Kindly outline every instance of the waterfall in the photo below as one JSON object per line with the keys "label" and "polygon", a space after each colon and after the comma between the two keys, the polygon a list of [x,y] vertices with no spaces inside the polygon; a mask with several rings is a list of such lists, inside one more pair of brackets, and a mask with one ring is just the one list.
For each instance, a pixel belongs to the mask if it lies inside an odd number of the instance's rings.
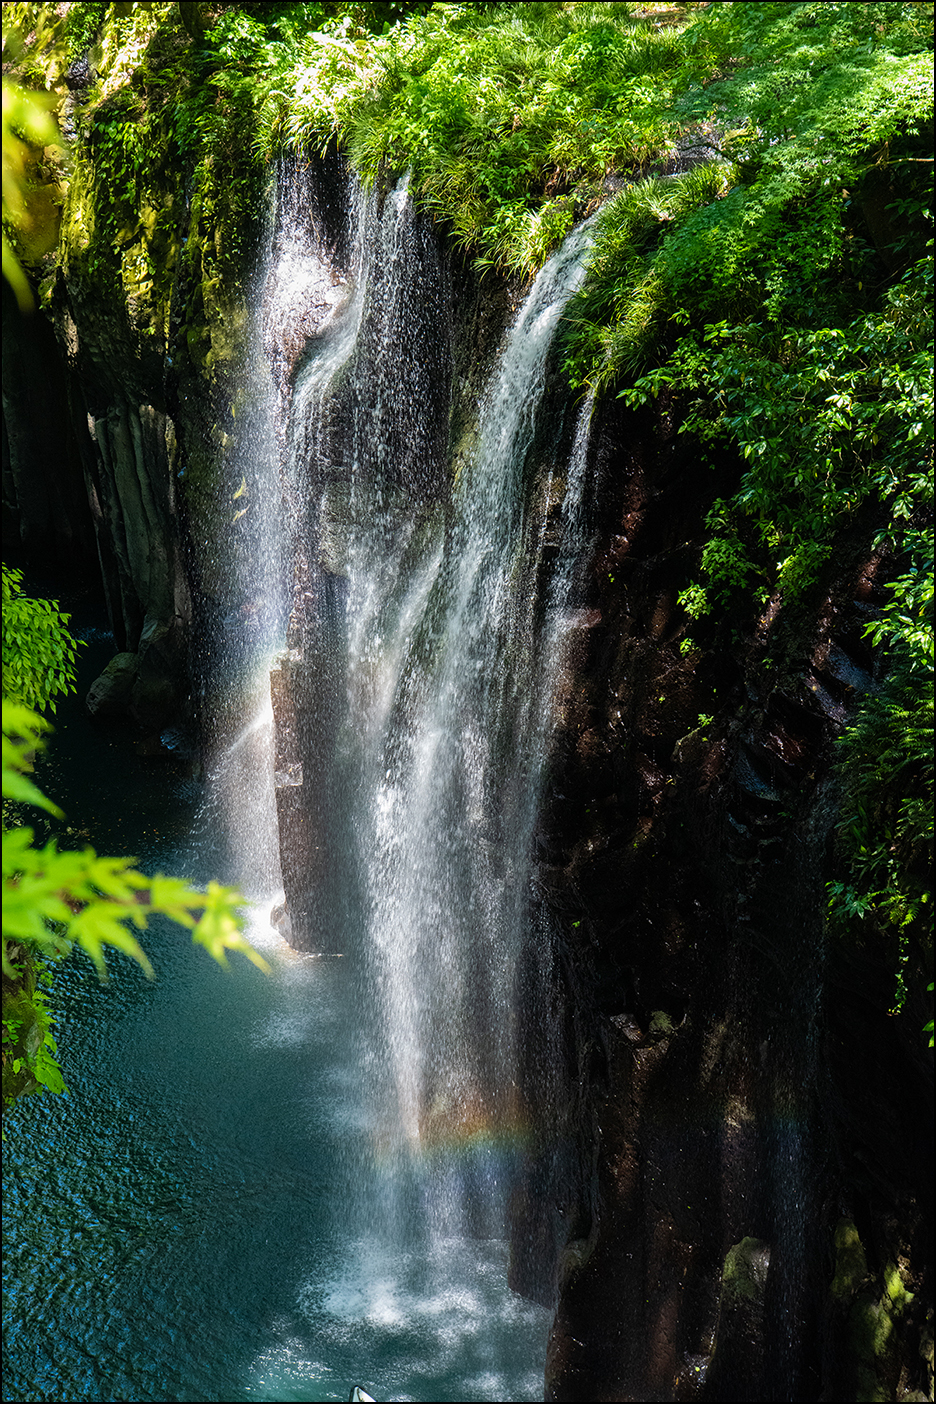
{"label": "waterfall", "polygon": [[[452,290],[431,226],[414,208],[406,177],[391,189],[366,191],[326,166],[282,167],[265,261],[259,269],[241,415],[248,417],[233,471],[232,530],[242,544],[236,594],[253,633],[239,655],[247,698],[215,759],[213,787],[227,810],[229,837],[256,896],[271,899],[279,874],[263,836],[277,827],[285,899],[273,919],[298,950],[351,956],[355,970],[362,1111],[371,1145],[369,1177],[349,1166],[364,1238],[377,1224],[396,1244],[504,1237],[509,1195],[533,1128],[520,1073],[518,1014],[521,979],[531,982],[530,873],[533,834],[577,569],[581,567],[590,401],[569,429],[542,420],[549,354],[561,312],[583,278],[589,231],[577,229],[542,269],[502,339],[455,473],[448,466],[453,361]],[[271,702],[256,685],[273,656]]]}
{"label": "waterfall", "polygon": [[[501,1233],[512,1158],[527,1133],[527,1113],[519,1093],[516,1012],[517,970],[527,926],[529,864],[548,726],[553,668],[562,655],[557,612],[562,586],[555,578],[549,628],[538,588],[547,514],[531,510],[528,464],[552,337],[564,304],[581,280],[585,233],[571,237],[537,278],[506,340],[485,395],[474,454],[458,476],[444,520],[432,521],[415,541],[412,523],[389,545],[372,532],[356,533],[350,554],[348,616],[349,743],[359,749],[358,859],[364,883],[365,952],[381,1024],[371,1060],[380,1120],[379,1138],[395,1163],[433,1167],[417,1178],[440,1234],[466,1228],[489,1238]],[[575,530],[581,472],[571,471],[565,486],[565,531]],[[576,556],[565,546],[567,569]]]}
{"label": "waterfall", "polygon": [[282,337],[288,337],[314,294],[314,260],[298,240],[295,218],[282,219],[282,204],[295,203],[295,193],[284,180],[285,200],[269,200],[264,231],[246,299],[249,319],[239,356],[236,394],[215,430],[229,450],[227,468],[218,494],[214,557],[208,557],[204,593],[222,603],[223,613],[213,619],[204,637],[218,643],[207,672],[207,792],[200,818],[200,845],[216,848],[221,840],[220,870],[263,910],[282,885],[272,771],[273,719],[269,688],[270,662],[283,640],[286,600],[285,508],[279,466],[286,409],[281,387],[281,346],[269,333],[271,314]]}

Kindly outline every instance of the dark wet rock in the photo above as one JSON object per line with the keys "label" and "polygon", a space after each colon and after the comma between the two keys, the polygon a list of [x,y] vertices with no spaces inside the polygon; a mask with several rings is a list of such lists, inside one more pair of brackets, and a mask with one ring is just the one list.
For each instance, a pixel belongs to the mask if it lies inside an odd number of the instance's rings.
{"label": "dark wet rock", "polygon": [[171,758],[173,753],[164,743],[160,734],[156,732],[142,738],[134,744],[134,753],[145,759],[152,760],[167,760]]}
{"label": "dark wet rock", "polygon": [[827,688],[819,675],[811,674],[804,681],[804,685],[814,697],[819,708],[827,720],[840,727],[844,724],[848,712],[848,708],[846,703],[837,699]]}
{"label": "dark wet rock", "polygon": [[174,714],[177,700],[177,689],[170,674],[170,665],[165,649],[165,641],[170,637],[171,629],[151,619],[142,635],[140,652],[120,652],[108,664],[88,692],[86,703],[89,713],[100,720],[131,719],[144,731],[151,735],[158,732]]}
{"label": "dark wet rock", "polygon": [[742,748],[736,758],[732,770],[732,778],[740,789],[763,804],[778,805],[783,798],[770,773],[771,767],[763,747],[746,742],[742,744]]}
{"label": "dark wet rock", "polygon": [[288,944],[292,944],[292,921],[285,903],[281,903],[274,906],[270,914],[270,924]]}
{"label": "dark wet rock", "polygon": [[176,709],[177,695],[176,690],[171,679],[163,674],[146,673],[142,665],[131,692],[130,710],[134,720],[145,729],[158,728],[174,715]]}
{"label": "dark wet rock", "polygon": [[835,643],[830,643],[825,661],[825,672],[841,686],[857,693],[865,692],[873,687],[873,680],[869,669],[865,668]]}
{"label": "dark wet rock", "polygon": [[[848,1398],[865,1399],[931,1400],[933,1388],[933,1349],[932,1318],[908,1284],[907,1259],[885,1261],[880,1277],[869,1268],[868,1257],[858,1229],[853,1221],[842,1216],[834,1230],[834,1275],[830,1286],[831,1306],[831,1337],[837,1349],[837,1364]],[[918,1348],[908,1357],[900,1350],[901,1338],[909,1335]]]}
{"label": "dark wet rock", "polygon": [[707,1397],[727,1401],[769,1398],[770,1391],[764,1376],[767,1353],[765,1335],[765,1297],[770,1259],[770,1244],[750,1235],[728,1249],[723,1267],[715,1341],[705,1383]]}
{"label": "dark wet rock", "polygon": [[126,717],[130,713],[131,694],[138,677],[139,658],[136,653],[125,652],[115,655],[89,689],[86,700],[87,711],[94,717],[104,720]]}
{"label": "dark wet rock", "polygon": [[[333,942],[333,933],[324,927],[321,914],[329,908],[320,899],[337,869],[329,761],[337,727],[339,688],[336,651],[329,648],[327,634],[321,631],[309,646],[308,655],[300,648],[285,650],[277,658],[270,673],[271,695],[275,726],[274,788],[287,917],[279,929],[294,948],[305,951],[327,949]],[[304,718],[315,717],[315,726],[305,725]]]}
{"label": "dark wet rock", "polygon": [[[565,683],[574,702],[559,733],[547,805],[551,863],[542,891],[560,918],[594,1012],[586,1027],[606,1029],[610,1056],[590,1095],[597,1123],[599,1224],[593,1250],[562,1289],[547,1356],[546,1399],[816,1398],[923,1397],[927,1392],[932,1224],[932,1069],[922,1067],[923,1004],[899,1022],[886,1016],[893,976],[888,954],[825,944],[823,923],[840,803],[832,776],[833,742],[873,677],[863,629],[883,601],[881,556],[870,553],[874,531],[853,542],[808,608],[788,616],[779,605],[726,638],[712,624],[705,646],[682,654],[670,640],[680,627],[669,593],[685,576],[684,543],[699,539],[707,506],[694,462],[657,412],[634,416],[607,406],[597,419],[601,513],[591,587],[602,611],[583,665]],[[841,1205],[862,1228],[867,1272],[846,1300],[832,1280]],[[611,775],[613,805],[599,803]],[[554,861],[564,839],[565,867]]]}
{"label": "dark wet rock", "polygon": [[150,615],[144,622],[137,656],[139,661],[137,675],[133,685],[130,702],[130,710],[136,722],[146,730],[159,730],[174,716],[178,700],[179,682],[175,676],[177,665],[173,647],[174,632],[171,624]]}
{"label": "dark wet rock", "polygon": [[158,736],[163,748],[176,759],[190,762],[196,759],[198,752],[197,739],[191,728],[185,729],[174,725],[163,729]]}

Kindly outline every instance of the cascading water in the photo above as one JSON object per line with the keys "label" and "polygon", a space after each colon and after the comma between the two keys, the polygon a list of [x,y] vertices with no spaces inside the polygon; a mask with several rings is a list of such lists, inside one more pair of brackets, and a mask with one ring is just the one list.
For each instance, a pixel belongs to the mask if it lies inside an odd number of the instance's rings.
{"label": "cascading water", "polygon": [[[297,362],[285,475],[295,512],[295,592],[288,643],[272,675],[277,727],[277,796],[290,936],[300,948],[349,954],[355,959],[360,1050],[373,1174],[355,1168],[360,1241],[379,1236],[398,1251],[452,1242],[468,1232],[477,1240],[501,1239],[518,1161],[532,1128],[519,1074],[518,969],[529,935],[529,869],[540,782],[548,746],[553,686],[562,662],[570,585],[585,542],[582,506],[590,405],[582,410],[569,465],[538,476],[531,459],[552,341],[563,307],[583,278],[588,230],[577,230],[541,271],[505,339],[480,406],[475,442],[451,484],[445,466],[450,364],[446,274],[427,224],[416,215],[404,181],[385,194],[353,195],[345,270],[347,302],[307,344]],[[547,541],[556,562],[544,569]]]}
{"label": "cascading water", "polygon": [[250,319],[240,355],[237,396],[230,407],[229,431],[234,447],[224,490],[219,493],[216,554],[209,564],[208,591],[224,603],[223,615],[209,626],[220,638],[214,663],[216,675],[206,678],[208,750],[206,768],[208,783],[201,824],[210,834],[223,836],[231,877],[253,901],[264,903],[281,885],[271,761],[273,717],[267,678],[273,652],[281,645],[285,628],[286,574],[284,516],[286,507],[279,481],[279,460],[285,408],[280,384],[280,343],[266,335],[271,312],[279,328],[290,331],[304,304],[314,302],[316,264],[296,241],[295,220],[278,218],[282,210],[272,203],[247,301]]}
{"label": "cascading water", "polygon": [[[349,548],[348,659],[351,744],[360,747],[358,854],[365,890],[366,958],[377,1005],[372,1074],[378,1093],[379,1138],[396,1169],[415,1168],[418,1190],[432,1199],[430,1222],[438,1234],[470,1229],[486,1238],[501,1234],[512,1149],[527,1129],[517,1081],[516,972],[527,924],[528,872],[550,703],[551,663],[562,657],[558,639],[539,627],[543,603],[536,595],[546,520],[527,519],[530,484],[526,469],[552,336],[565,302],[580,281],[586,235],[573,236],[537,279],[507,339],[483,405],[475,453],[458,478],[446,517],[411,544],[411,525],[403,531],[410,560],[372,534],[356,532]],[[579,487],[571,474],[567,492],[570,508]],[[406,1218],[423,1208],[419,1192]]]}

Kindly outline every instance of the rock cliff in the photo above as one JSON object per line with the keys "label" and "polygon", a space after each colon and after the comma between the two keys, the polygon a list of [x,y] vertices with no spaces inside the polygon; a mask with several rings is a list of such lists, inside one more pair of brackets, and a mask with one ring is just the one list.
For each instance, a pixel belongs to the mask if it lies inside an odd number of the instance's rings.
{"label": "rock cliff", "polygon": [[[918,1028],[926,1018],[919,1000],[901,1021],[888,1017],[894,970],[885,957],[825,935],[826,882],[836,873],[835,831],[842,818],[832,742],[875,670],[861,627],[883,599],[888,560],[871,551],[872,523],[860,524],[807,602],[786,612],[773,600],[757,618],[725,620],[705,650],[680,651],[683,623],[674,599],[710,503],[724,488],[677,435],[664,403],[654,416],[604,407],[595,439],[597,552],[575,668],[567,683],[566,717],[539,843],[541,900],[561,914],[563,959],[593,1012],[571,1070],[587,1086],[597,1152],[597,1194],[574,1209],[579,1250],[565,1261],[547,1368],[547,1399],[928,1398],[932,1389],[932,1071]],[[925,984],[923,952],[914,952],[917,988]]]}

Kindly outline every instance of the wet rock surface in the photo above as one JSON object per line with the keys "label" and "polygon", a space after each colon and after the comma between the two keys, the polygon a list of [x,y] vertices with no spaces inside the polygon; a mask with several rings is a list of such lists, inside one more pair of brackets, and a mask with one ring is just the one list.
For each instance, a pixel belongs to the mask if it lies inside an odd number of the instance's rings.
{"label": "wet rock surface", "polygon": [[129,710],[131,694],[138,675],[139,660],[136,653],[124,652],[115,655],[89,689],[86,700],[87,709],[91,716],[103,720],[125,716]]}
{"label": "wet rock surface", "polygon": [[[885,953],[826,944],[825,884],[835,872],[834,831],[841,816],[831,747],[857,697],[875,685],[862,627],[882,600],[887,564],[860,533],[812,599],[788,617],[774,605],[758,620],[738,621],[706,650],[679,651],[683,622],[674,595],[687,581],[708,498],[725,488],[701,479],[688,451],[672,435],[665,415],[626,418],[612,409],[597,432],[597,548],[590,605],[601,614],[571,678],[539,848],[542,878],[593,1013],[585,1036],[607,1047],[607,1061],[581,1104],[595,1109],[598,1153],[594,1249],[562,1286],[547,1362],[546,1399],[825,1398],[916,1397],[897,1390],[927,1389],[926,1345],[931,1296],[932,1073],[909,1009],[899,1023],[886,1015],[894,978]],[[836,1222],[846,1205],[868,1250],[865,1317],[874,1307],[877,1335],[863,1316],[862,1379],[856,1377],[856,1325],[832,1289]],[[925,1289],[880,1326],[891,1261],[905,1293]],[[752,1295],[733,1290],[734,1269],[751,1244]]]}

